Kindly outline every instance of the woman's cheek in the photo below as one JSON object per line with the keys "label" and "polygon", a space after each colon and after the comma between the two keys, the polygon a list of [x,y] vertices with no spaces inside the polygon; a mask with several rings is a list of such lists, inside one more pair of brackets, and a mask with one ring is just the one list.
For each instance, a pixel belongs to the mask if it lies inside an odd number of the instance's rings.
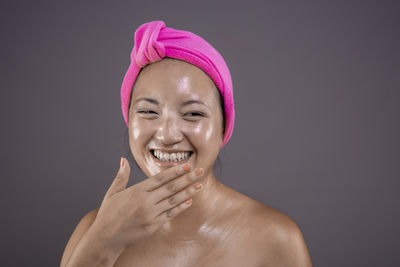
{"label": "woman's cheek", "polygon": [[214,127],[211,126],[207,128],[205,135],[206,142],[210,141],[212,137],[215,130]]}
{"label": "woman's cheek", "polygon": [[134,117],[131,124],[132,128],[132,133],[131,131],[132,136],[135,141],[145,137],[148,136],[148,135],[152,128],[150,123],[149,122],[149,121],[144,120],[137,117]]}
{"label": "woman's cheek", "polygon": [[214,135],[215,128],[209,123],[205,120],[197,124],[193,127],[191,131],[196,138],[197,140],[201,140],[202,142],[206,142],[211,141],[211,140]]}

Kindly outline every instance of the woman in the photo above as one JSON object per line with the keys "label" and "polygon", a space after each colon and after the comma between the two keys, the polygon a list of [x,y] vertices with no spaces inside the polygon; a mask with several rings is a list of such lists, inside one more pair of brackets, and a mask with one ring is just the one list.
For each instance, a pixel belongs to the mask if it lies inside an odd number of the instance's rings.
{"label": "woman", "polygon": [[286,215],[223,185],[214,177],[213,166],[220,150],[228,141],[233,129],[234,115],[231,77],[222,56],[203,39],[192,33],[169,28],[161,21],[153,21],[140,26],[135,34],[135,43],[131,58],[131,64],[125,76],[121,91],[122,111],[128,127],[130,147],[135,160],[148,178],[127,188],[130,172],[129,162],[122,157],[120,168],[100,207],[88,213],[77,226],[64,251],[61,266],[278,266],[311,266],[310,258],[301,232],[295,223]]}

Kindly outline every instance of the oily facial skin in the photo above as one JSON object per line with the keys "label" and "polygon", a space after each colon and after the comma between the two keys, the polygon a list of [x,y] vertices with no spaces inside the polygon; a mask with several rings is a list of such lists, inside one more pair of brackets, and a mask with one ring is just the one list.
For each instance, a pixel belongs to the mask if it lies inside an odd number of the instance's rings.
{"label": "oily facial skin", "polygon": [[[147,66],[143,69],[137,79],[133,90],[129,115],[129,140],[132,153],[138,165],[148,177],[152,176],[171,166],[162,165],[154,157],[151,152],[152,149],[158,149],[162,151],[192,151],[191,156],[187,162],[194,167],[202,167],[205,172],[204,176],[213,175],[212,167],[218,155],[223,136],[223,117],[217,89],[211,79],[199,68],[183,61],[167,58]],[[197,103],[193,101],[199,101],[205,104]]]}

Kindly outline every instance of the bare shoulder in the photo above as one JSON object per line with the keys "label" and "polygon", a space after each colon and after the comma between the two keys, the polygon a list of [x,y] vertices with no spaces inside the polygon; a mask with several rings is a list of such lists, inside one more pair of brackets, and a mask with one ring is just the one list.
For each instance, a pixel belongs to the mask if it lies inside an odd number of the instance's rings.
{"label": "bare shoulder", "polygon": [[258,212],[253,216],[257,219],[254,220],[253,229],[257,230],[260,256],[262,262],[262,266],[289,266],[308,267],[312,266],[310,256],[302,233],[298,225],[290,217],[283,213],[259,202],[258,207],[252,212]]}
{"label": "bare shoulder", "polygon": [[97,215],[98,209],[95,209],[85,214],[77,225],[70,238],[66,246],[62,257],[60,266],[65,266],[68,260],[72,254],[75,249],[76,246],[87,231],[93,223]]}
{"label": "bare shoulder", "polygon": [[236,193],[231,193],[237,201],[241,203],[238,207],[238,212],[246,219],[242,226],[241,240],[245,241],[243,245],[257,252],[260,262],[260,266],[282,266],[311,267],[312,265],[309,253],[302,233],[299,227],[292,218],[278,210],[238,192],[232,189]]}

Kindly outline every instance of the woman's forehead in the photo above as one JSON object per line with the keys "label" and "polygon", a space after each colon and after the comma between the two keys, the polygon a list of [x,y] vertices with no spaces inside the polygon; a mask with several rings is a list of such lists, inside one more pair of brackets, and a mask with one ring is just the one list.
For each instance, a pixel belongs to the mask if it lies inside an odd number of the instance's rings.
{"label": "woman's forehead", "polygon": [[189,99],[192,100],[201,100],[206,102],[210,105],[212,105],[219,100],[218,90],[210,77],[197,67],[189,63],[183,61],[172,59],[164,59],[164,60],[151,64],[142,70],[137,79],[133,91],[132,100],[144,97],[150,97],[155,98],[161,101],[166,100],[185,101]]}

